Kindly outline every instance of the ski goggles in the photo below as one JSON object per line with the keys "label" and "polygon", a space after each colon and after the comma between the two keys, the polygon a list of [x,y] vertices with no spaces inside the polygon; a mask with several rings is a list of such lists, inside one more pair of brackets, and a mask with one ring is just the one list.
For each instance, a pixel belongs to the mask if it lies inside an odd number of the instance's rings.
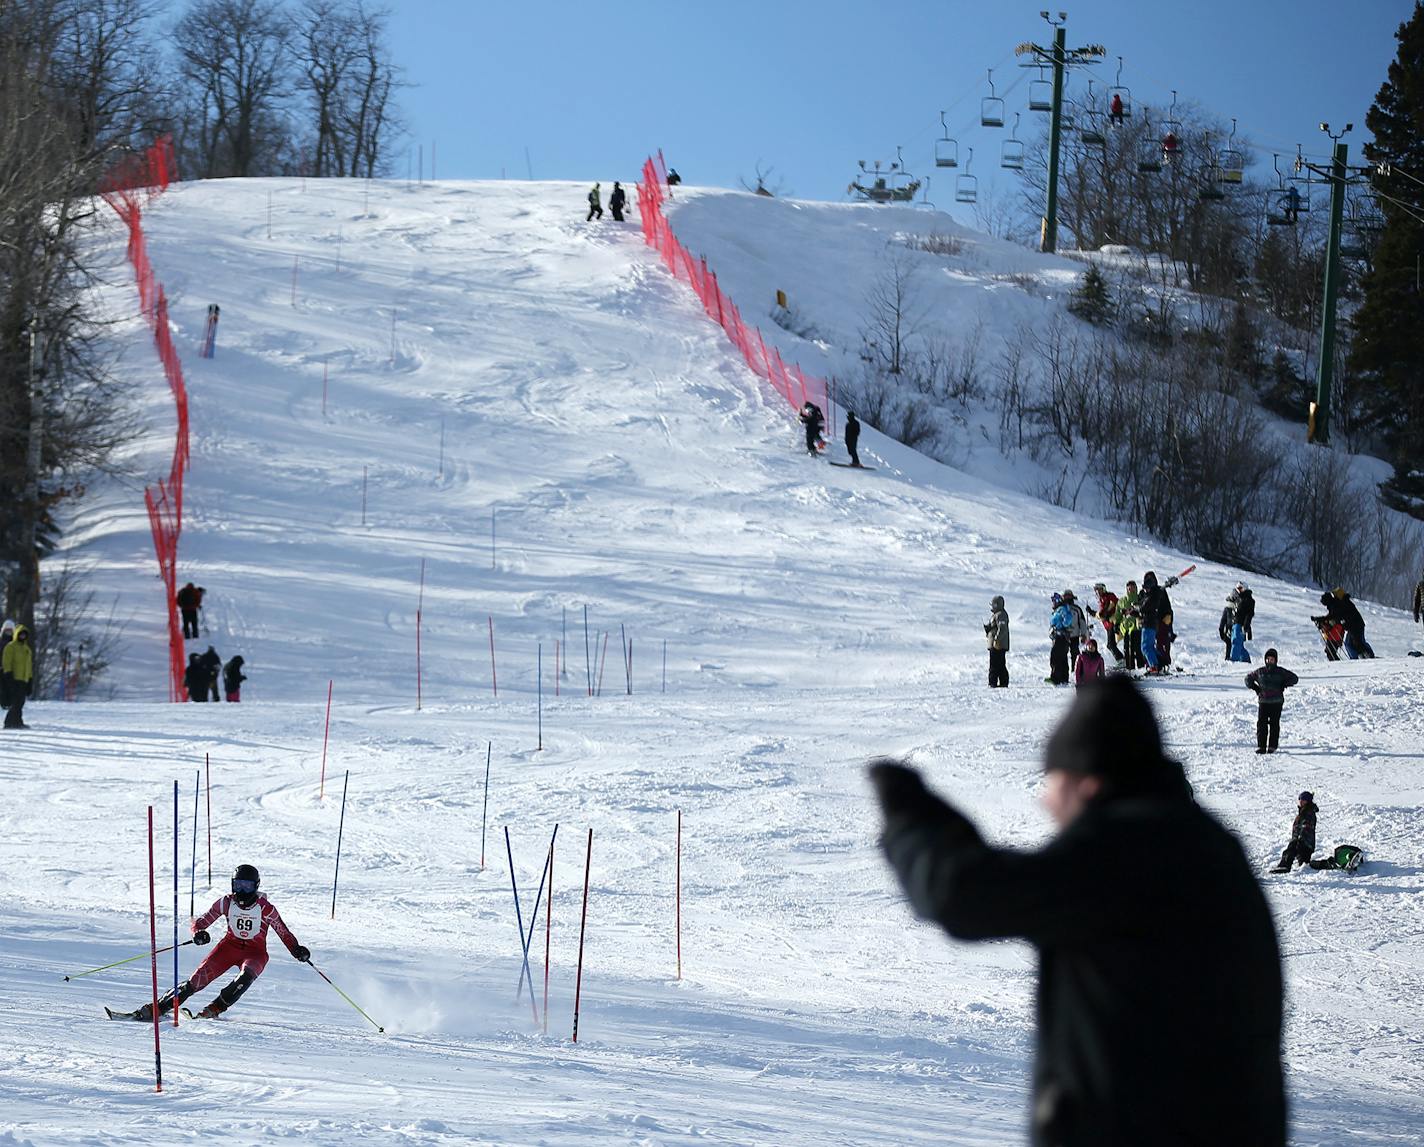
{"label": "ski goggles", "polygon": [[232,879],[231,890],[234,895],[255,896],[258,890],[259,882],[255,880],[247,879]]}

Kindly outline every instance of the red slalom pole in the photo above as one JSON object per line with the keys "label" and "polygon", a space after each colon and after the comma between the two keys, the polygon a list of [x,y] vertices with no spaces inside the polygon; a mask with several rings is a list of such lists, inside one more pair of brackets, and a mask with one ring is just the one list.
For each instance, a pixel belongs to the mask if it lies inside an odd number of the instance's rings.
{"label": "red slalom pole", "polygon": [[675,899],[677,974],[678,981],[682,980],[681,963],[681,856],[681,831],[682,819],[681,810],[677,809],[676,849],[676,877],[675,882],[676,894]]}
{"label": "red slalom pole", "polygon": [[154,1031],[155,1054],[156,1091],[162,1093],[161,1061],[160,1020],[158,1006],[158,985],[156,927],[156,879],[155,872],[153,807],[149,805],[147,811],[148,851],[149,868],[152,995],[151,1011]]}
{"label": "red slalom pole", "polygon": [[497,698],[497,677],[495,653],[495,647],[492,615],[488,615],[489,635],[492,675],[492,687],[493,695]]}
{"label": "red slalom pole", "polygon": [[584,944],[586,925],[593,830],[589,828],[585,873],[585,881],[579,941],[572,1042],[577,1043],[581,996],[581,984]]}
{"label": "red slalom pole", "polygon": [[334,682],[329,679],[328,698],[326,714],[321,765],[321,776],[319,792],[319,799],[324,798],[324,778],[329,736],[329,728],[333,686]]}
{"label": "red slalom pole", "polygon": [[546,902],[546,942],[544,984],[544,1004],[543,1027],[544,1035],[548,1030],[548,1008],[550,965],[552,901],[553,893],[553,875],[555,838],[551,838],[548,860],[548,896]]}

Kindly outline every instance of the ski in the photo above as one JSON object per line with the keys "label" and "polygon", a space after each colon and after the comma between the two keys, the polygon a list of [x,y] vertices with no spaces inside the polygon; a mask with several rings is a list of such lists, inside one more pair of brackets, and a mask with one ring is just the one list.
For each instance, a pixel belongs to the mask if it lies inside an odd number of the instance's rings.
{"label": "ski", "polygon": [[862,465],[858,466],[851,463],[847,463],[831,461],[830,465],[843,468],[854,468],[872,472],[877,468]]}
{"label": "ski", "polygon": [[131,1011],[127,1012],[115,1010],[105,1006],[104,1010],[108,1019],[113,1020],[124,1020],[140,1022],[151,1022],[151,1018],[146,1021],[139,1016],[136,1011]]}

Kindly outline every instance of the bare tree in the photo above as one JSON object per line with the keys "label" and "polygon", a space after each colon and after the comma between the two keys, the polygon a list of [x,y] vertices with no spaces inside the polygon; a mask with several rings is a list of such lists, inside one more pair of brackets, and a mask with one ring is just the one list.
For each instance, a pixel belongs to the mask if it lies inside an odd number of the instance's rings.
{"label": "bare tree", "polygon": [[890,375],[900,375],[906,364],[906,343],[913,334],[918,316],[913,313],[912,286],[917,267],[913,257],[904,252],[891,250],[887,253],[882,269],[866,295],[867,319],[862,334],[866,357]]}

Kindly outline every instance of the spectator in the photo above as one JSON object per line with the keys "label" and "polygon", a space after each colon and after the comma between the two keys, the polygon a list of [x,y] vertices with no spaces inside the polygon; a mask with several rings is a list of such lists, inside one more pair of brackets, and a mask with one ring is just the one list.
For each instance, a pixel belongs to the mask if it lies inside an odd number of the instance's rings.
{"label": "spectator", "polygon": [[994,596],[991,601],[991,619],[984,626],[989,654],[989,688],[1008,687],[1009,677],[1006,665],[1006,658],[1010,645],[1009,618],[1005,608],[1005,599],[1001,596]]}
{"label": "spectator", "polygon": [[1279,666],[1277,651],[1273,648],[1266,650],[1263,666],[1245,677],[1246,685],[1259,696],[1257,728],[1258,754],[1277,752],[1280,732],[1280,719],[1283,707],[1284,690],[1297,684],[1299,679],[1294,673]]}
{"label": "spectator", "polygon": [[33,690],[33,653],[30,642],[30,631],[25,625],[16,625],[13,640],[6,644],[0,658],[0,679],[7,704],[4,727],[8,729],[23,729],[28,727],[23,720],[23,709],[25,701]]}
{"label": "spectator", "polygon": [[614,221],[624,222],[623,213],[626,201],[626,195],[619,181],[615,181],[609,202],[609,207]]}
{"label": "spectator", "polygon": [[1322,594],[1320,601],[1327,607],[1327,616],[1344,627],[1343,649],[1349,659],[1374,658],[1374,651],[1364,637],[1365,624],[1361,614],[1353,601],[1342,587],[1337,587],[1332,591]]}
{"label": "spectator", "polygon": [[1124,662],[1124,655],[1117,645],[1117,629],[1116,614],[1118,597],[1107,589],[1104,582],[1094,584],[1095,606],[1088,607],[1088,613],[1098,618],[1104,629],[1107,639],[1108,649],[1118,664]]}
{"label": "spectator", "polygon": [[1069,652],[1069,640],[1075,621],[1070,607],[1064,602],[1061,594],[1055,592],[1050,600],[1053,608],[1050,619],[1050,674],[1046,680],[1055,685],[1067,684],[1070,679]]}
{"label": "spectator", "polygon": [[219,691],[219,680],[223,664],[222,659],[213,646],[209,645],[206,651],[200,657],[200,662],[204,667],[208,675],[208,684],[209,700],[216,702],[222,700]]}
{"label": "spectator", "polygon": [[600,187],[600,183],[596,182],[586,198],[589,204],[589,211],[585,221],[592,221],[595,217],[601,220],[602,214]]}
{"label": "spectator", "polygon": [[853,411],[848,410],[844,430],[844,441],[853,467],[861,467],[857,448],[861,425]]}
{"label": "spectator", "polygon": [[[2,659],[4,650],[14,639],[15,623],[12,619],[5,619],[0,629],[0,659]],[[8,710],[8,691],[3,673],[0,673],[0,710]]]}
{"label": "spectator", "polygon": [[1313,794],[1307,790],[1299,794],[1297,811],[1292,827],[1291,838],[1276,867],[1272,869],[1272,873],[1288,873],[1296,861],[1303,867],[1309,864],[1315,848],[1315,843],[1318,809],[1313,800]]}
{"label": "spectator", "polygon": [[240,702],[240,693],[241,685],[247,678],[241,671],[245,661],[242,656],[236,655],[223,668],[223,682],[227,702]]}
{"label": "spectator", "polygon": [[199,623],[198,614],[202,607],[202,600],[206,590],[201,587],[197,587],[190,581],[181,588],[174,597],[181,612],[184,639],[195,639],[199,637]]}
{"label": "spectator", "polygon": [[1074,669],[1075,679],[1075,686],[1079,688],[1086,682],[1103,680],[1105,673],[1105,662],[1098,649],[1096,638],[1086,638],[1085,646],[1078,658]]}
{"label": "spectator", "polygon": [[184,685],[190,702],[206,702],[208,699],[210,676],[207,666],[201,661],[199,653],[190,653],[188,662],[184,675]]}
{"label": "spectator", "polygon": [[1124,666],[1126,670],[1133,671],[1144,667],[1146,663],[1142,656],[1140,638],[1140,625],[1136,610],[1140,595],[1135,580],[1128,580],[1126,584],[1124,593],[1118,600],[1114,615],[1115,627],[1121,636],[1124,655]]}
{"label": "spectator", "polygon": [[[1155,719],[1139,688],[1126,677],[1112,677],[1080,693],[1046,746],[1044,804],[1060,827],[1057,835],[1039,850],[991,847],[966,817],[926,788],[918,772],[896,761],[878,760],[869,771],[885,820],[880,844],[914,911],[960,940],[1024,939],[1038,947],[1037,1032],[1031,1140],[1038,1147],[1089,1144],[1099,1147],[1142,1147],[1153,1144],[1231,1144],[1283,1147],[1287,1139],[1281,1055],[1282,989],[1280,958],[1270,910],[1237,840],[1193,800],[1181,767],[1164,755]],[[1210,973],[1223,952],[1230,953],[1230,969]]]}
{"label": "spectator", "polygon": [[1091,631],[1082,607],[1077,604],[1075,596],[1071,589],[1065,589],[1062,594],[1062,600],[1069,608],[1073,616],[1073,623],[1069,633],[1069,660],[1070,668],[1076,667],[1082,641],[1089,635]]}

